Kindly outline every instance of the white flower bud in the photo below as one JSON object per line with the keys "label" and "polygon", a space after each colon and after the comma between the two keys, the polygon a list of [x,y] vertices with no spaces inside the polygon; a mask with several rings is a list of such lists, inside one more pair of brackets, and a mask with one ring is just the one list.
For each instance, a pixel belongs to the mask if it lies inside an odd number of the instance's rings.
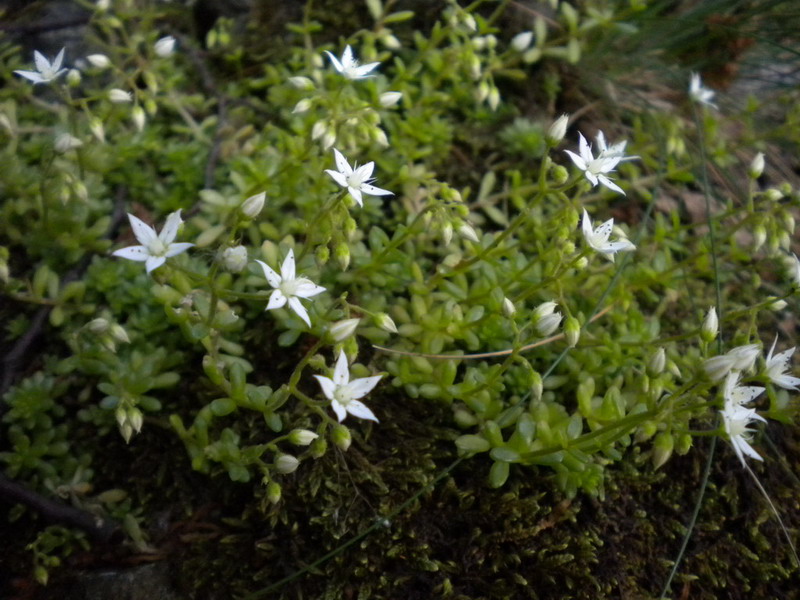
{"label": "white flower bud", "polygon": [[108,68],[111,64],[111,62],[107,56],[103,54],[93,54],[86,57],[91,65],[99,69],[104,69]]}
{"label": "white flower bud", "polygon": [[78,69],[70,69],[67,73],[66,77],[68,85],[74,87],[80,84],[82,76]]}
{"label": "white flower bud", "polygon": [[62,133],[57,136],[55,143],[55,150],[59,153],[65,153],[71,150],[79,147],[83,145],[82,141],[68,133]]}
{"label": "white flower bud", "polygon": [[534,321],[538,321],[544,317],[552,314],[557,306],[557,303],[550,301],[541,304],[535,309],[533,313],[533,317]]}
{"label": "white flower bud", "polygon": [[288,439],[291,444],[302,446],[307,446],[320,436],[316,433],[306,429],[294,429],[289,434]]}
{"label": "white flower bud", "polygon": [[122,343],[130,343],[129,337],[125,329],[120,325],[115,323],[111,325],[110,332],[115,341]]}
{"label": "white flower bud", "polygon": [[470,225],[466,223],[462,223],[458,228],[458,232],[461,237],[475,243],[479,243],[479,238],[477,234],[474,229]]}
{"label": "white flower bud", "polygon": [[118,88],[114,88],[108,92],[108,96],[109,100],[113,103],[127,103],[132,101],[132,97],[131,93],[124,90]]}
{"label": "white flower bud", "polygon": [[658,348],[654,354],[650,358],[647,365],[647,371],[650,376],[658,376],[664,371],[666,364],[666,357],[664,348]]}
{"label": "white flower bud", "polygon": [[174,51],[176,41],[173,36],[167,36],[158,40],[154,45],[154,50],[156,54],[160,57],[165,58],[170,56]]}
{"label": "white flower bud", "polygon": [[104,334],[110,329],[110,324],[108,320],[104,318],[95,318],[86,325],[86,327],[92,334],[99,335]]}
{"label": "white flower bud", "polygon": [[398,331],[395,323],[388,314],[384,313],[379,313],[376,317],[376,321],[379,327],[391,333],[397,333]]}
{"label": "white flower bud", "polygon": [[514,50],[518,52],[522,52],[526,50],[530,45],[533,39],[533,31],[526,31],[516,35],[511,42],[511,46]]}
{"label": "white flower bud", "polygon": [[477,25],[474,17],[469,13],[464,13],[463,17],[462,17],[464,25],[471,31],[477,31]]}
{"label": "white flower bud", "polygon": [[283,474],[289,474],[293,472],[298,468],[300,461],[295,456],[287,454],[279,454],[275,461],[276,470]]}
{"label": "white flower bud", "polygon": [[95,7],[98,12],[105,12],[110,6],[110,0],[98,0],[96,3]]}
{"label": "white flower bud", "polygon": [[701,338],[705,341],[709,343],[715,339],[718,333],[718,319],[715,307],[710,307],[708,311],[701,329]]}
{"label": "white flower bud", "polygon": [[551,124],[546,135],[546,143],[552,147],[557,145],[565,137],[569,120],[569,116],[567,114],[563,114]]}
{"label": "white flower bud", "polygon": [[754,227],[753,234],[753,250],[757,250],[766,242],[767,236],[767,231],[763,225],[760,224]]}
{"label": "white flower bud", "polygon": [[130,407],[127,412],[127,419],[132,428],[136,433],[140,433],[143,423],[143,414],[138,408],[134,407]]}
{"label": "white flower bud", "polygon": [[391,34],[386,34],[381,36],[380,40],[383,45],[387,48],[391,50],[396,50],[401,48],[401,44],[397,37]]}
{"label": "white flower bud", "polygon": [[564,327],[564,333],[566,341],[569,347],[575,347],[577,344],[580,338],[581,329],[579,321],[574,317],[569,317],[566,321]]}
{"label": "white flower bud", "polygon": [[105,138],[104,127],[102,122],[99,118],[93,117],[89,122],[89,126],[90,130],[95,138],[101,143],[105,143]]}
{"label": "white flower bud", "polygon": [[758,179],[763,172],[765,165],[764,153],[760,152],[752,159],[748,172],[749,177],[753,179]]}
{"label": "white flower bud", "polygon": [[504,297],[503,302],[503,311],[506,316],[509,317],[513,316],[516,312],[516,308],[513,303],[508,297]]}
{"label": "white flower bud", "polygon": [[499,105],[500,101],[500,96],[499,91],[496,87],[492,87],[489,92],[488,99],[487,101],[489,106],[493,111],[496,110]]}
{"label": "white flower bud", "polygon": [[312,140],[315,140],[321,137],[326,133],[327,129],[327,123],[323,120],[319,120],[313,125],[311,133]]}
{"label": "white flower bud", "polygon": [[452,240],[453,228],[451,222],[446,222],[441,228],[443,239],[445,246],[449,245],[450,241]]}
{"label": "white flower bud", "polygon": [[764,192],[764,195],[767,200],[772,202],[776,202],[781,199],[785,195],[781,191],[775,188],[770,188]]}
{"label": "white flower bud", "polygon": [[281,485],[274,481],[270,481],[267,486],[267,498],[272,504],[276,504],[280,501],[282,490]]}
{"label": "white flower bud", "polygon": [[349,429],[343,425],[335,425],[331,434],[331,438],[338,447],[343,451],[347,451],[351,444],[352,438]]}
{"label": "white flower bud", "polygon": [[780,311],[787,307],[787,301],[780,299],[775,299],[769,304],[768,309],[775,311]]}
{"label": "white flower bud", "polygon": [[248,259],[247,250],[244,246],[239,245],[234,247],[229,247],[224,250],[222,254],[222,262],[224,267],[230,272],[237,273],[243,271],[247,264]]}
{"label": "white flower bud", "polygon": [[312,104],[311,99],[301,99],[295,106],[292,111],[292,113],[303,113],[307,111],[311,108]]}
{"label": "white flower bud", "polygon": [[556,312],[556,313],[549,314],[541,318],[535,325],[537,332],[543,337],[551,335],[559,326],[562,319],[562,315]]}
{"label": "white flower bud", "polygon": [[139,132],[143,131],[146,121],[146,116],[144,111],[141,106],[138,105],[133,107],[131,115],[131,118],[135,126]]}
{"label": "white flower bud", "polygon": [[340,343],[354,334],[360,321],[357,317],[351,319],[347,319],[336,322],[329,327],[328,332],[334,343]]}
{"label": "white flower bud", "polygon": [[252,219],[258,216],[263,208],[265,202],[266,192],[261,192],[261,193],[251,196],[243,202],[240,208],[241,212],[247,217]]}
{"label": "white flower bud", "polygon": [[382,107],[387,108],[395,106],[399,102],[402,97],[402,92],[388,91],[380,95],[379,101]]}
{"label": "white flower bud", "polygon": [[335,142],[337,137],[336,132],[332,129],[328,129],[325,134],[322,138],[321,142],[322,148],[326,150],[332,147]]}
{"label": "white flower bud", "polygon": [[378,127],[372,128],[371,136],[376,143],[380,146],[384,148],[388,147],[389,145],[388,139],[384,131]]}
{"label": "white flower bud", "polygon": [[756,359],[760,353],[760,346],[756,343],[737,347],[735,347],[726,354],[732,359],[732,369],[743,371],[748,371],[754,366]]}
{"label": "white flower bud", "polygon": [[307,91],[313,90],[315,87],[313,81],[307,77],[301,76],[293,76],[288,80],[291,85],[297,89]]}

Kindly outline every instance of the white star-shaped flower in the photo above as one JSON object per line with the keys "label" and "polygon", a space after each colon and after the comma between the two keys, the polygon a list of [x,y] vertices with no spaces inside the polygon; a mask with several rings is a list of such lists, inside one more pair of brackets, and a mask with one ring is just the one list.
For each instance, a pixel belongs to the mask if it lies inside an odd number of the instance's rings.
{"label": "white star-shaped flower", "polygon": [[689,93],[690,98],[694,101],[717,109],[717,105],[712,102],[715,92],[703,86],[700,75],[696,73],[692,73],[690,82]]}
{"label": "white star-shaped flower", "polygon": [[583,135],[579,132],[579,154],[565,150],[575,165],[584,172],[585,177],[595,186],[599,183],[612,190],[625,195],[625,192],[606,175],[614,170],[618,163],[624,160],[632,160],[639,157],[624,157],[625,142],[620,142],[608,148],[603,133],[599,132],[596,139],[600,150],[596,159],[593,155],[591,148]]}
{"label": "white star-shaped flower", "polygon": [[141,245],[132,246],[116,250],[112,255],[135,261],[145,262],[146,270],[149,273],[164,264],[166,259],[181,253],[195,245],[191,243],[173,243],[179,227],[182,222],[179,209],[168,216],[165,225],[157,235],[155,229],[131,214],[127,214],[135,236]]}
{"label": "white star-shaped flower", "polygon": [[730,440],[736,454],[744,467],[745,463],[744,454],[757,460],[763,460],[754,449],[750,446],[749,441],[754,430],[748,429],[748,425],[755,420],[766,422],[764,418],[756,414],[755,410],[736,405],[727,406],[721,412],[723,419],[725,430]]}
{"label": "white star-shaped flower", "polygon": [[348,413],[359,418],[371,420],[378,422],[378,420],[368,407],[359,401],[374,388],[382,377],[382,375],[355,379],[350,381],[348,362],[344,351],[340,351],[332,379],[327,377],[318,375],[313,376],[318,380],[324,394],[331,402],[331,406],[336,414],[339,422],[343,421]]}
{"label": "white star-shaped flower", "polygon": [[707,359],[704,363],[703,367],[709,377],[714,381],[721,379],[732,371],[747,371],[752,368],[760,351],[759,345],[755,344],[747,345],[736,347],[725,354]]}
{"label": "white star-shaped flower", "polygon": [[610,219],[593,230],[590,217],[585,208],[583,212],[582,227],[583,234],[588,244],[595,250],[613,262],[615,253],[622,251],[631,251],[635,249],[635,245],[626,239],[614,242],[609,242],[608,240],[613,228],[613,219]]}
{"label": "white star-shaped flower", "polygon": [[374,169],[374,163],[372,161],[354,169],[350,165],[340,151],[334,149],[335,160],[338,171],[328,169],[325,172],[329,174],[340,186],[347,188],[351,196],[355,199],[359,206],[363,206],[362,193],[375,196],[393,195],[392,192],[370,185],[370,182],[374,180],[371,176]]}
{"label": "white star-shaped flower", "polygon": [[381,63],[377,62],[370,63],[363,65],[359,65],[358,61],[354,59],[352,48],[349,44],[345,49],[342,56],[341,61],[333,54],[327,50],[326,53],[337,71],[347,78],[352,80],[370,77],[370,73]]}
{"label": "white star-shaped flower", "polygon": [[40,52],[34,50],[34,58],[37,71],[15,70],[15,73],[31,81],[35,84],[40,83],[47,83],[54,80],[67,71],[67,68],[61,68],[64,56],[65,48],[62,48],[51,64]]}
{"label": "white star-shaped flower", "polygon": [[280,276],[261,260],[255,260],[261,266],[267,280],[274,290],[270,296],[266,310],[271,310],[283,307],[288,302],[289,307],[310,327],[311,323],[305,308],[299,300],[314,297],[327,289],[317,285],[305,277],[296,277],[295,260],[293,250],[290,249],[281,266]]}
{"label": "white star-shaped flower", "polygon": [[764,392],[765,388],[756,386],[743,386],[739,385],[740,372],[733,370],[727,376],[723,388],[724,403],[726,408],[735,407],[740,407],[752,401],[762,393]]}
{"label": "white star-shaped flower", "polygon": [[772,356],[778,339],[777,334],[766,359],[766,369],[768,378],[776,385],[785,389],[797,391],[800,384],[800,378],[795,377],[785,374],[790,366],[790,360],[795,350],[795,347]]}

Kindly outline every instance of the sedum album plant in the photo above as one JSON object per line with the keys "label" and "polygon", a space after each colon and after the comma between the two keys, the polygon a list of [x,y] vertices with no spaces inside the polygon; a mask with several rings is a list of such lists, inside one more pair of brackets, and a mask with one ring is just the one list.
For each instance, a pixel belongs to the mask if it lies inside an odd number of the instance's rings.
{"label": "sedum album plant", "polygon": [[[798,379],[791,375],[791,333],[781,329],[781,315],[797,306],[798,262],[789,253],[799,195],[788,184],[763,190],[757,182],[769,153],[752,166],[721,147],[712,159],[750,186],[738,196],[703,183],[701,156],[685,150],[717,129],[728,107],[686,71],[686,100],[671,112],[647,108],[628,120],[596,121],[534,110],[503,90],[510,81],[534,78],[538,65],[575,64],[610,23],[560,2],[551,23],[538,16],[516,37],[502,35],[492,21],[451,1],[429,30],[398,37],[411,12],[384,13],[382,3],[371,1],[372,28],[322,37],[308,21],[296,27],[296,42],[265,62],[250,63],[225,45],[224,23],[209,33],[208,50],[158,24],[173,7],[149,8],[134,1],[94,12],[89,30],[92,53],[84,58],[62,48],[51,63],[37,50],[33,72],[24,52],[3,53],[7,84],[0,91],[0,178],[6,200],[0,208],[3,292],[22,315],[6,322],[5,337],[13,345],[46,314],[47,355],[12,374],[14,383],[5,393],[2,461],[8,474],[42,489],[65,484],[91,457],[81,457],[75,429],[90,426],[101,435],[116,427],[135,454],[142,430],[167,425],[180,437],[196,471],[260,485],[260,497],[279,503],[285,476],[303,477],[309,462],[380,436],[381,424],[425,401],[446,404],[458,429],[452,453],[475,457],[492,487],[502,487],[514,471],[552,472],[563,493],[602,495],[605,472],[635,447],[657,468],[705,435],[728,439],[738,459],[763,459],[757,431],[792,424]],[[687,221],[678,207],[657,202],[689,180],[708,194],[704,219]],[[248,74],[232,83],[197,67],[205,52],[224,58]],[[486,133],[515,121],[502,139],[518,140],[516,153]],[[780,332],[763,359],[763,330]]]}

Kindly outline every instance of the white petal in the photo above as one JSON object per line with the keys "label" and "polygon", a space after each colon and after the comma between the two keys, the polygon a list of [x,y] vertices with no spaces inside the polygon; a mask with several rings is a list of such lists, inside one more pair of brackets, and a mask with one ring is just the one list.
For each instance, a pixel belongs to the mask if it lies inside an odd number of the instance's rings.
{"label": "white petal", "polygon": [[147,260],[149,258],[150,254],[145,246],[136,245],[120,249],[113,252],[112,256],[121,257],[130,260],[142,262]]}
{"label": "white petal", "polygon": [[178,229],[182,222],[183,222],[180,215],[181,211],[180,209],[168,215],[165,224],[158,237],[165,246],[171,244],[177,236]]}
{"label": "white petal", "polygon": [[393,192],[367,184],[361,184],[361,191],[367,194],[375,196],[394,195]]}
{"label": "white petal", "polygon": [[194,243],[174,243],[170,244],[165,253],[165,257],[169,258],[177,255],[185,251],[194,246]]}
{"label": "white petal", "polygon": [[34,57],[35,65],[38,71],[43,74],[51,69],[51,65],[49,61],[38,51],[34,51]]}
{"label": "white petal", "polygon": [[349,175],[353,173],[353,170],[346,159],[341,152],[334,148],[335,161],[337,168],[339,172],[345,175]]}
{"label": "white petal", "polygon": [[151,272],[164,264],[166,260],[166,258],[162,256],[151,256],[146,259],[145,264],[147,273]]}
{"label": "white petal", "polygon": [[272,292],[269,299],[268,304],[265,310],[271,310],[283,307],[287,301],[286,296],[279,290],[277,289]]}
{"label": "white petal", "polygon": [[329,51],[325,51],[334,66],[337,71],[341,73],[344,69],[342,63],[340,63],[337,57],[330,52]]}
{"label": "white petal", "polygon": [[588,242],[591,239],[593,231],[592,230],[592,226],[589,214],[584,207],[583,211],[582,226],[582,231],[585,238]]}
{"label": "white petal", "polygon": [[307,326],[311,327],[311,323],[307,312],[304,306],[300,302],[299,298],[293,296],[288,298],[288,304],[293,310],[307,325]]}
{"label": "white petal", "polygon": [[295,260],[294,256],[293,249],[290,249],[281,267],[281,277],[283,281],[291,281],[295,279],[296,272],[295,265]]}
{"label": "white petal", "polygon": [[346,409],[349,413],[356,417],[373,421],[378,422],[378,420],[369,408],[361,402],[357,400],[352,400],[347,404]]}
{"label": "white petal", "polygon": [[350,79],[359,79],[369,77],[369,73],[375,69],[380,63],[378,62],[374,62],[363,65],[357,67],[350,70]]}
{"label": "white petal", "polygon": [[350,69],[354,62],[353,54],[351,46],[347,45],[343,53],[342,58],[342,64],[346,69]]}
{"label": "white petal", "polygon": [[795,377],[788,375],[782,374],[772,378],[773,383],[784,389],[798,391],[798,385],[800,385],[800,378]]}
{"label": "white petal", "polygon": [[598,181],[606,187],[623,195],[626,195],[623,189],[617,185],[610,179],[603,175],[598,175]]}
{"label": "white petal", "polygon": [[598,185],[598,179],[596,175],[589,170],[587,169],[584,173],[585,176],[592,184],[594,186]]}
{"label": "white petal", "polygon": [[156,230],[145,223],[135,216],[129,213],[128,215],[131,226],[135,236],[140,243],[145,246],[150,247],[157,238]]}
{"label": "white petal", "polygon": [[363,207],[363,202],[362,195],[360,190],[351,186],[348,186],[348,190],[350,194],[353,198],[359,205]]}
{"label": "white petal", "polygon": [[731,439],[735,449],[738,448],[740,451],[740,458],[744,464],[744,460],[742,459],[741,452],[757,460],[763,460],[744,438],[745,437],[739,436],[735,436]]}
{"label": "white petal", "polygon": [[616,242],[610,242],[606,243],[601,251],[606,252],[614,253],[622,251],[631,251],[635,249],[635,245],[627,240],[621,240]]}
{"label": "white petal", "polygon": [[593,157],[590,146],[582,134],[579,131],[579,151],[580,155],[583,160],[587,165],[593,161]]}
{"label": "white petal", "polygon": [[577,167],[583,171],[586,171],[587,165],[585,161],[581,157],[574,153],[568,150],[564,150],[570,157],[573,162]]}
{"label": "white petal", "polygon": [[325,287],[319,286],[304,278],[301,278],[295,290],[295,296],[302,298],[311,298],[327,290]]}
{"label": "white petal", "polygon": [[364,181],[369,180],[371,176],[374,169],[374,161],[371,161],[359,167],[355,170],[356,178],[360,181]]}
{"label": "white petal", "polygon": [[55,58],[50,68],[55,72],[59,71],[61,67],[64,58],[65,48],[62,48],[58,54]]}
{"label": "white petal", "polygon": [[330,400],[333,400],[336,387],[334,383],[330,378],[323,376],[317,375],[313,375],[318,381],[322,390],[324,395]]}
{"label": "white petal", "polygon": [[342,422],[346,418],[347,412],[345,408],[337,401],[333,400],[331,404],[331,408],[333,409],[337,416],[339,422]]}
{"label": "white petal", "polygon": [[270,285],[274,288],[278,288],[282,281],[281,277],[273,270],[261,260],[255,260],[261,266],[264,273],[265,277]]}
{"label": "white petal", "polygon": [[336,183],[342,187],[347,187],[348,185],[346,175],[337,171],[331,170],[325,170],[325,172],[331,176],[336,182]]}
{"label": "white petal", "polygon": [[773,352],[776,346],[778,339],[778,334],[776,334],[775,338],[766,358],[767,367],[769,368],[771,364]]}
{"label": "white petal", "polygon": [[613,218],[603,223],[595,229],[592,235],[592,239],[597,246],[605,245],[608,239],[613,228]]}
{"label": "white petal", "polygon": [[607,150],[607,146],[606,141],[604,135],[602,131],[598,131],[596,138],[597,143],[601,153]]}
{"label": "white petal", "polygon": [[347,357],[344,351],[340,349],[340,353],[335,366],[333,380],[338,386],[343,386],[348,384],[349,380],[349,370]]}
{"label": "white petal", "polygon": [[361,398],[368,394],[375,387],[382,377],[382,375],[356,379],[347,384],[347,387],[350,392],[351,397],[355,399]]}
{"label": "white petal", "polygon": [[44,82],[44,80],[40,73],[31,71],[20,70],[16,70],[13,72],[31,81],[35,84]]}

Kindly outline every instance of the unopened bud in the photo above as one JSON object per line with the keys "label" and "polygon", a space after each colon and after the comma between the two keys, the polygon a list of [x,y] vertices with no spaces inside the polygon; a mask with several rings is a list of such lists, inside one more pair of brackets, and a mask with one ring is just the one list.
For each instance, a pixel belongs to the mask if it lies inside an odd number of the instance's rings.
{"label": "unopened bud", "polygon": [[289,442],[295,445],[304,446],[309,445],[320,436],[316,433],[306,429],[294,429],[289,433],[288,438]]}
{"label": "unopened bud", "polygon": [[89,120],[89,127],[92,134],[99,142],[104,143],[105,139],[104,127],[102,121],[96,117]]}
{"label": "unopened bud", "polygon": [[399,102],[402,97],[402,93],[394,91],[388,91],[380,95],[379,101],[382,107],[387,108],[393,107]]}
{"label": "unopened bud", "polygon": [[674,447],[674,439],[671,433],[663,432],[656,436],[653,445],[652,461],[655,469],[657,469],[664,465],[670,458]]}
{"label": "unopened bud", "polygon": [[307,91],[313,90],[315,86],[311,79],[307,77],[301,76],[294,76],[289,78],[289,83],[297,89]]}
{"label": "unopened bud", "polygon": [[80,84],[81,80],[81,72],[77,69],[70,69],[67,73],[66,77],[68,85],[75,87]]}
{"label": "unopened bud", "polygon": [[334,255],[339,265],[342,270],[346,270],[349,265],[351,256],[349,246],[345,243],[339,243],[334,250]]}
{"label": "unopened bud", "polygon": [[136,433],[140,433],[143,423],[143,416],[142,411],[135,407],[130,407],[127,412],[127,419],[130,424],[132,428]]}
{"label": "unopened bud", "polygon": [[378,313],[376,316],[376,321],[378,326],[387,331],[391,333],[397,333],[398,331],[395,323],[389,315],[385,313]]}
{"label": "unopened bud", "polygon": [[548,146],[553,147],[559,144],[566,134],[569,121],[569,117],[567,114],[563,114],[550,125],[545,138]]}
{"label": "unopened bud", "polygon": [[655,377],[663,372],[666,364],[666,356],[664,348],[659,348],[650,358],[647,365],[647,371],[649,375]]}
{"label": "unopened bud", "polygon": [[557,303],[550,301],[541,304],[534,310],[533,315],[533,319],[537,321],[546,316],[551,315],[554,311],[557,305]]}
{"label": "unopened bud", "polygon": [[111,325],[110,332],[111,336],[116,342],[123,343],[130,343],[130,339],[125,329],[120,325],[115,323]]}
{"label": "unopened bud", "polygon": [[332,147],[335,142],[337,138],[336,132],[332,129],[328,129],[324,135],[321,140],[322,149],[326,150]]}
{"label": "unopened bud", "polygon": [[113,103],[128,103],[132,101],[132,96],[130,92],[118,88],[114,88],[108,92],[108,96],[109,100]]}
{"label": "unopened bud", "polygon": [[499,91],[496,87],[492,87],[489,92],[487,102],[489,106],[493,111],[497,109],[499,105],[500,101],[500,95]]}
{"label": "unopened bud", "polygon": [[748,170],[748,174],[750,178],[754,179],[758,179],[762,174],[765,166],[765,161],[763,152],[758,152],[752,160]]}
{"label": "unopened bud", "polygon": [[267,486],[266,496],[270,503],[276,504],[280,501],[282,490],[281,485],[274,481],[270,481]]}
{"label": "unopened bud", "polygon": [[307,99],[301,99],[295,106],[292,111],[294,113],[303,113],[307,111],[311,108],[312,104],[311,100]]}
{"label": "unopened bud", "polygon": [[333,343],[340,343],[354,334],[360,321],[358,318],[352,318],[338,321],[330,326],[328,332]]}
{"label": "unopened bud", "polygon": [[541,400],[543,392],[543,381],[542,377],[540,373],[535,370],[531,375],[531,391],[532,399],[536,402],[542,401]]}
{"label": "unopened bud", "polygon": [[513,316],[516,312],[516,308],[513,303],[509,298],[505,297],[503,299],[503,311],[506,316],[509,317]]}
{"label": "unopened bud", "polygon": [[275,466],[278,471],[283,474],[289,474],[293,472],[298,468],[300,461],[295,456],[287,454],[279,454],[275,461]]}
{"label": "unopened bud", "polygon": [[575,347],[579,341],[581,329],[579,321],[574,317],[570,317],[566,319],[564,327],[564,333],[566,341],[569,347]]}
{"label": "unopened bud", "polygon": [[718,319],[715,307],[711,307],[708,311],[701,329],[701,337],[705,342],[709,343],[715,339],[718,333]]}
{"label": "unopened bud", "polygon": [[67,133],[63,133],[58,135],[55,142],[55,151],[62,154],[79,147],[83,145],[83,142],[79,139]]}
{"label": "unopened bud", "polygon": [[247,217],[253,219],[259,215],[264,206],[266,194],[265,192],[261,192],[246,199],[242,204],[240,208],[242,213]]}
{"label": "unopened bud", "polygon": [[475,243],[479,243],[480,240],[474,228],[470,225],[466,223],[461,223],[458,227],[457,231],[462,238],[466,239]]}
{"label": "unopened bud", "polygon": [[559,326],[562,319],[562,315],[556,312],[556,313],[549,314],[541,318],[535,325],[537,332],[543,337],[551,335]]}
{"label": "unopened bud", "polygon": [[346,426],[340,425],[335,425],[331,434],[331,438],[336,445],[343,451],[347,451],[351,444],[352,438],[349,430]]}
{"label": "unopened bud", "polygon": [[170,56],[173,52],[175,47],[176,41],[173,36],[167,36],[158,40],[154,45],[154,50],[156,54],[160,57],[164,58]]}
{"label": "unopened bud", "polygon": [[781,191],[775,188],[771,188],[765,191],[764,195],[767,200],[772,202],[776,202],[781,199],[784,195]]}
{"label": "unopened bud", "polygon": [[526,31],[518,34],[512,38],[511,42],[511,46],[514,50],[518,52],[522,52],[526,50],[530,45],[533,39],[533,31]]}
{"label": "unopened bud", "polygon": [[86,324],[86,328],[92,333],[96,335],[101,335],[106,333],[110,329],[110,324],[108,320],[104,318],[96,318]]}
{"label": "unopened bud", "polygon": [[568,181],[569,177],[569,172],[567,168],[562,165],[555,165],[551,171],[552,175],[553,181],[556,185],[563,185]]}
{"label": "unopened bud", "polygon": [[757,250],[766,242],[767,236],[767,232],[764,226],[760,224],[754,227],[753,234],[753,249]]}
{"label": "unopened bud", "polygon": [[93,54],[86,57],[91,65],[99,69],[103,69],[108,68],[111,64],[111,62],[107,56],[103,54]]}
{"label": "unopened bud", "polygon": [[770,310],[777,311],[783,310],[787,305],[787,301],[780,299],[776,299],[775,297],[771,297],[767,299],[771,301],[768,307]]}
{"label": "unopened bud", "polygon": [[241,245],[233,247],[229,247],[224,250],[222,256],[222,263],[226,270],[235,273],[243,271],[247,264],[248,258],[247,249]]}
{"label": "unopened bud", "polygon": [[143,130],[146,122],[146,116],[144,110],[141,106],[138,105],[133,107],[131,115],[132,120],[135,126],[140,133]]}

